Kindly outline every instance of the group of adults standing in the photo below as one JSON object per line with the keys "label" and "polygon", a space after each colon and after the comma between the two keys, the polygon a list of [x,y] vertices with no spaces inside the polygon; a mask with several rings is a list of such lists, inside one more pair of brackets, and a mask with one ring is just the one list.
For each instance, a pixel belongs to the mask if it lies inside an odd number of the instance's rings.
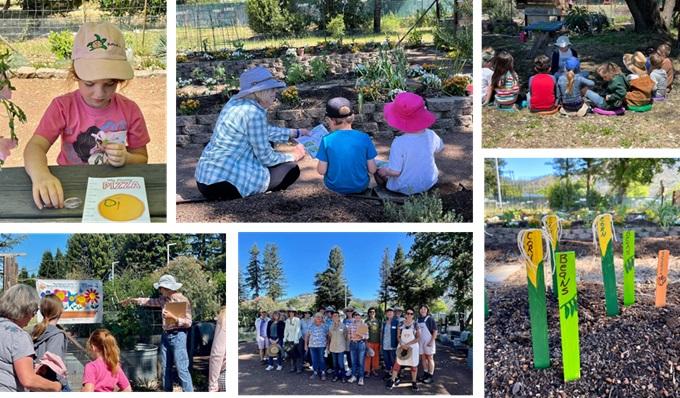
{"label": "group of adults standing", "polygon": [[[367,378],[378,378],[384,380],[386,388],[391,389],[400,384],[400,372],[402,367],[410,368],[412,390],[419,391],[418,382],[432,384],[435,367],[434,356],[436,351],[437,325],[427,305],[421,305],[417,314],[411,307],[403,311],[400,307],[386,308],[383,319],[377,319],[377,308],[370,307],[365,315],[351,307],[347,307],[341,312],[331,306],[321,307],[315,314],[310,311],[299,311],[294,308],[272,312],[271,317],[262,309],[254,324],[261,363],[267,364],[266,371],[283,371],[285,361],[290,363],[289,373],[303,374],[305,362],[309,364],[311,371],[310,379],[328,380],[355,383],[363,387]],[[418,377],[418,368],[422,367],[422,375]]]}

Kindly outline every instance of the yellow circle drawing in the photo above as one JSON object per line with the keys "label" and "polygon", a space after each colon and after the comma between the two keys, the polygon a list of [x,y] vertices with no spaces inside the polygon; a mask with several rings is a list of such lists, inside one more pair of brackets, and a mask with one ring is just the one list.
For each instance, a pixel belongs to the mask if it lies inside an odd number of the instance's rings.
{"label": "yellow circle drawing", "polygon": [[131,221],[140,217],[143,213],[145,209],[145,205],[140,199],[135,196],[127,194],[116,194],[105,198],[99,203],[98,210],[101,216],[111,221],[122,222]]}

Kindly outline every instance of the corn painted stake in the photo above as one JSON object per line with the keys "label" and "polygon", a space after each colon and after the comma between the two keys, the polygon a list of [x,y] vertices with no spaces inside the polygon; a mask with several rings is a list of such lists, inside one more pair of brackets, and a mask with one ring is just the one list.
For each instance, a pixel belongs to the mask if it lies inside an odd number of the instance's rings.
{"label": "corn painted stake", "polygon": [[599,246],[601,255],[601,263],[605,295],[606,314],[609,316],[615,316],[619,315],[619,310],[617,292],[615,268],[614,267],[613,244],[615,237],[613,226],[613,220],[611,214],[603,214],[596,217],[592,224],[593,234],[593,238],[595,245],[599,242]]}
{"label": "corn painted stake", "polygon": [[623,243],[624,281],[624,305],[629,306],[635,304],[635,269],[634,265],[635,261],[635,231],[631,230],[623,231],[622,237]]}
{"label": "corn painted stake", "polygon": [[555,255],[557,261],[558,297],[560,312],[561,345],[562,349],[563,373],[565,382],[576,380],[580,379],[580,359],[579,336],[577,290],[576,283],[575,252],[571,251],[569,252],[557,252]]}
{"label": "corn painted stake", "polygon": [[550,262],[552,266],[552,289],[556,299],[558,297],[558,288],[555,264],[555,254],[558,250],[559,241],[562,234],[562,230],[561,221],[557,215],[549,214],[542,218],[543,229],[547,232],[549,239]]}
{"label": "corn painted stake", "polygon": [[669,250],[660,250],[658,256],[657,274],[656,283],[656,307],[664,307],[666,304],[666,297],[668,281],[668,272],[669,254]]}
{"label": "corn painted stake", "polygon": [[528,295],[534,363],[534,367],[538,369],[548,368],[550,364],[545,288],[543,265],[545,260],[543,246],[544,232],[539,229],[529,229],[525,230],[521,230],[518,235],[518,247],[525,262],[528,284]]}

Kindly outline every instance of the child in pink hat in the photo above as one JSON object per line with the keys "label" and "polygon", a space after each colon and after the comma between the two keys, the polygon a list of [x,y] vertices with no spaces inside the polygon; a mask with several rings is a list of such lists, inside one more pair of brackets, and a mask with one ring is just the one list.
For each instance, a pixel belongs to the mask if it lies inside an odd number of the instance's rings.
{"label": "child in pink hat", "polygon": [[429,128],[436,122],[436,116],[427,110],[423,99],[416,94],[405,92],[397,95],[394,101],[384,105],[384,118],[390,126],[399,130],[402,134],[394,139],[390,148],[389,162],[387,166],[379,168],[375,176],[376,182],[391,191],[409,195],[425,192],[432,188],[438,181],[438,171],[435,161],[435,154],[441,152],[444,148],[443,142],[439,136]]}

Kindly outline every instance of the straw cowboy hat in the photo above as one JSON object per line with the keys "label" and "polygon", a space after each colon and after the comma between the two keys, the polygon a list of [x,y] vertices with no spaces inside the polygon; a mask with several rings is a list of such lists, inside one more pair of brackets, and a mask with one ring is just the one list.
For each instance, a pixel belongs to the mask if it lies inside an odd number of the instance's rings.
{"label": "straw cowboy hat", "polygon": [[628,53],[623,55],[623,62],[626,68],[631,72],[635,74],[642,75],[646,74],[646,56],[641,52],[637,51],[633,54]]}
{"label": "straw cowboy hat", "polygon": [[390,126],[406,133],[413,133],[418,132],[431,126],[435,123],[436,119],[435,115],[428,111],[425,106],[424,99],[416,94],[408,92],[404,92],[397,95],[393,102],[384,105],[384,118]]}
{"label": "straw cowboy hat", "polygon": [[182,286],[182,283],[178,283],[173,276],[166,274],[161,276],[158,282],[153,284],[154,288],[158,289],[162,287],[175,291],[179,290]]}
{"label": "straw cowboy hat", "polygon": [[278,355],[281,351],[281,349],[277,342],[273,342],[267,349],[267,355],[271,357],[274,357]]}
{"label": "straw cowboy hat", "polygon": [[238,93],[231,98],[235,99],[242,98],[253,93],[269,89],[285,88],[286,84],[282,81],[276,80],[269,70],[262,67],[255,67],[245,71],[240,75],[239,80],[240,85]]}
{"label": "straw cowboy hat", "polygon": [[396,354],[397,354],[397,358],[403,360],[403,361],[407,361],[411,358],[413,351],[411,347],[409,346],[405,349],[402,348],[402,346],[398,346]]}

